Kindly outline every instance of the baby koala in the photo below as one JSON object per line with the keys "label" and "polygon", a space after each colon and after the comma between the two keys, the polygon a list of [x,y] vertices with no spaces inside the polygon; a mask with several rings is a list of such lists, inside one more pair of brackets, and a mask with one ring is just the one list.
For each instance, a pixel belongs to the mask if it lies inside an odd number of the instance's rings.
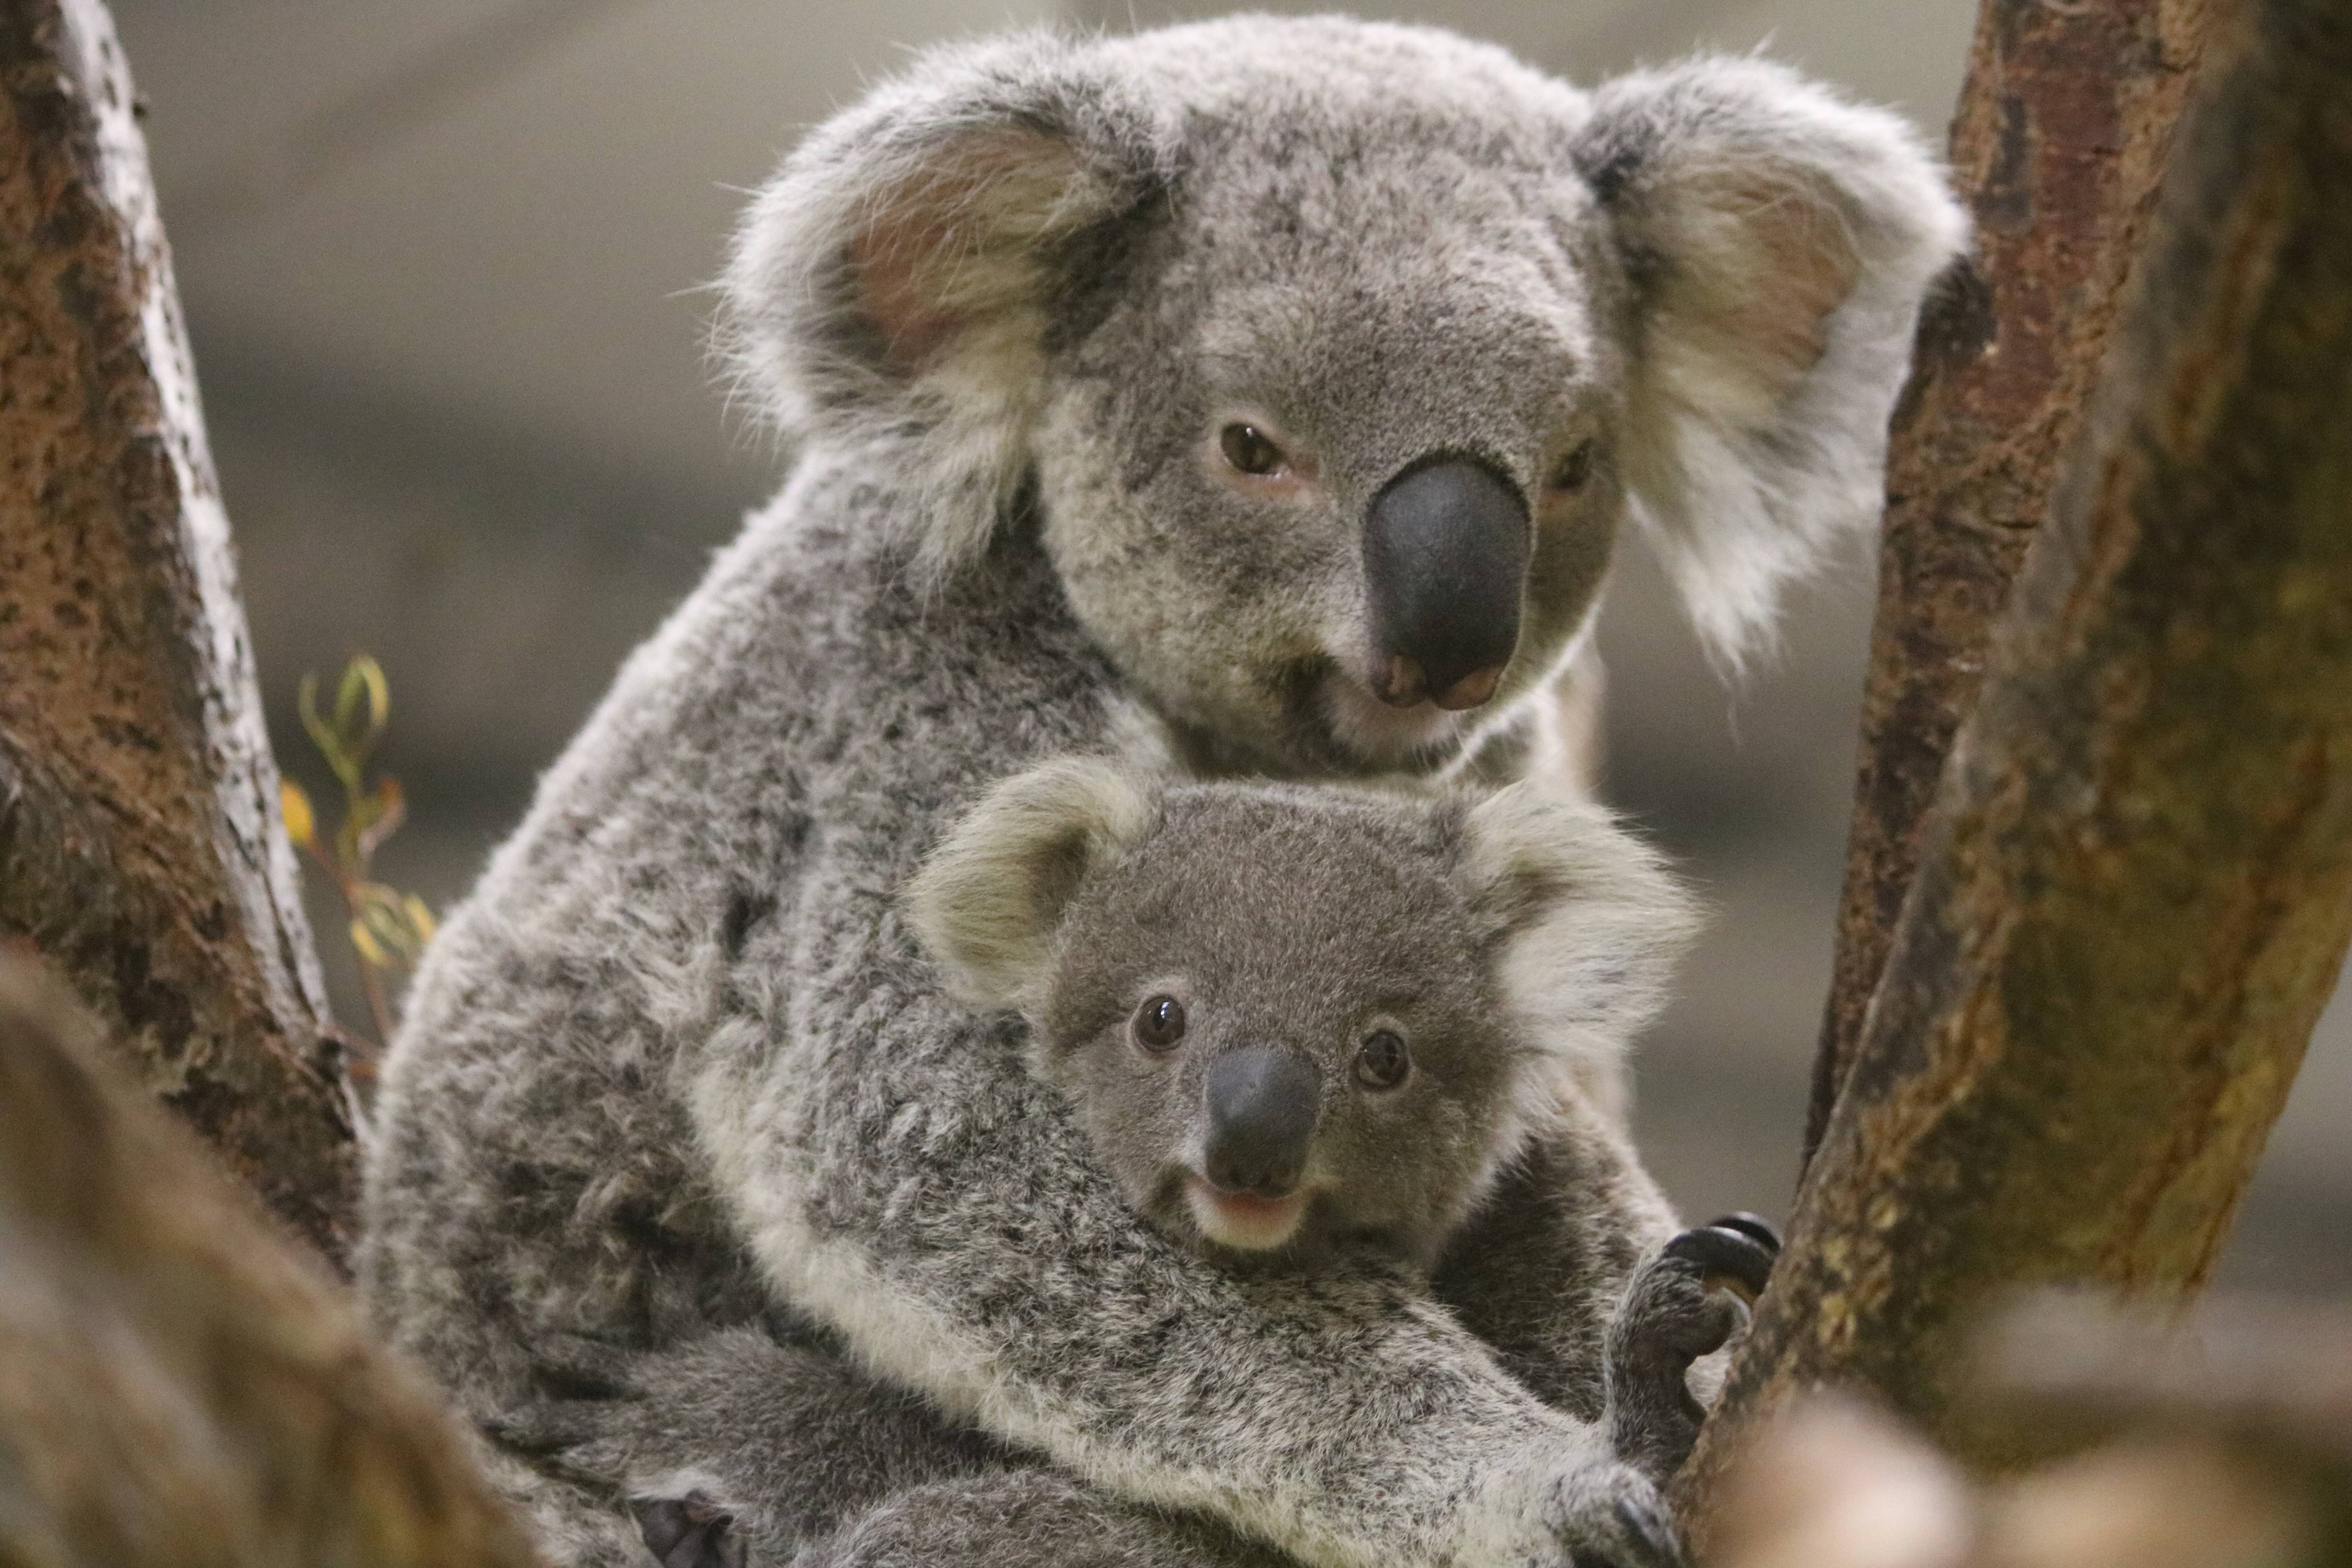
{"label": "baby koala", "polygon": [[1505,1167],[1574,1095],[1613,1107],[1624,1044],[1653,1014],[1695,924],[1691,902],[1652,851],[1595,806],[1515,785],[1478,800],[1269,784],[1192,783],[1149,778],[1097,759],[1059,759],[998,785],[936,849],[905,895],[910,920],[960,1000],[1017,1010],[1030,1022],[1034,1070],[1059,1088],[1133,1208],[1174,1236],[1235,1260],[1255,1254],[1309,1267],[1339,1247],[1373,1247],[1427,1268]]}

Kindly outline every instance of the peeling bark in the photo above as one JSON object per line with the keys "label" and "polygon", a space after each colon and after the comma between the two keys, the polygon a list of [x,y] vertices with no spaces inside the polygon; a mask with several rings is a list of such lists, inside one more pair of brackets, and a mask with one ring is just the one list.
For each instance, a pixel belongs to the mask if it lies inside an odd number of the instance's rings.
{"label": "peeling bark", "polygon": [[301,1236],[339,1259],[348,1236],[356,1174],[352,1105],[285,837],[225,515],[219,500],[127,69],[109,16],[98,0],[8,0],[0,5],[0,940],[28,943],[58,966],[132,1052],[144,1081],[217,1147],[230,1167]]}
{"label": "peeling bark", "polygon": [[2206,1279],[2352,936],[2352,0],[2251,0],[2216,41],[2200,106],[2186,127],[2098,395],[1998,630],[1978,707],[1959,731],[1855,1060],[1801,1193],[1787,1247],[1685,1481],[1696,1497],[1749,1426],[1799,1391],[1832,1382],[1865,1386],[1974,1463],[2000,1465],[2018,1456],[1953,1415],[1962,1334],[1991,1298],[2023,1286],[2084,1283],[2158,1303],[2182,1299]]}
{"label": "peeling bark", "polygon": [[1914,376],[1893,422],[1879,592],[1861,728],[1860,763],[1830,997],[1817,1062],[1804,1150],[1809,1160],[1853,1056],[1917,855],[1917,835],[1956,730],[1974,701],[1991,626],[2036,526],[2105,352],[2190,79],[2210,26],[2211,0],[2094,0],[2062,6],[2033,0],[1985,0],[1951,136],[1950,162],[1975,218],[1976,249],[1922,316]]}

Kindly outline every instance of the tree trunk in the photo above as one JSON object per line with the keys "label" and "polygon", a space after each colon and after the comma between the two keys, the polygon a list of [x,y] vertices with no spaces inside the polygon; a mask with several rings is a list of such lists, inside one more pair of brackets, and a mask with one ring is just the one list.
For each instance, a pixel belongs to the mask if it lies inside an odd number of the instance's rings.
{"label": "tree trunk", "polygon": [[1963,1428],[1950,1408],[1961,1336],[1992,1296],[2026,1285],[2089,1283],[2161,1302],[2194,1290],[2210,1271],[2352,934],[2352,0],[2251,0],[2217,37],[2200,106],[2185,130],[2099,392],[1995,639],[1979,703],[1959,731],[1855,1061],[1800,1194],[1787,1248],[1685,1484],[1699,1494],[1752,1421],[1806,1386],[1845,1382],[1872,1389],[1975,1463],[2014,1457]]}
{"label": "tree trunk", "polygon": [[372,1339],[356,1300],[268,1229],[190,1141],[97,1057],[98,1031],[26,964],[0,953],[0,1561],[16,1568],[172,1568],[314,1564],[350,1568],[530,1568],[539,1562],[478,1468],[464,1428],[414,1371]]}
{"label": "tree trunk", "polygon": [[1984,0],[1950,145],[1958,184],[1972,195],[1976,251],[1922,316],[1914,376],[1893,423],[1878,602],[1862,720],[1858,779],[1831,992],[1817,1062],[1804,1152],[1810,1159],[1853,1056],[1917,855],[1917,835],[1956,730],[1974,702],[1990,626],[2037,523],[2106,346],[2190,79],[2210,32],[2210,0],[2091,0],[2063,6],[2033,0]]}
{"label": "tree trunk", "polygon": [[216,489],[127,70],[110,20],[99,0],[0,0],[0,941],[26,942],[58,966],[134,1053],[146,1083],[199,1130],[280,1217],[333,1258],[342,1256],[356,1188],[353,1113],[279,810],[225,515]]}

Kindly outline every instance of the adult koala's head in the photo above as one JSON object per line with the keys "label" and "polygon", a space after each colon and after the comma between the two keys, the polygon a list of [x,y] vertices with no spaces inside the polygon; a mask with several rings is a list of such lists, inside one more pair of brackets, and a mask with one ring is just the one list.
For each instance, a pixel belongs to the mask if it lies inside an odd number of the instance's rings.
{"label": "adult koala's head", "polygon": [[1078,617],[1200,759],[1316,773],[1437,764],[1553,670],[1587,624],[1621,519],[1630,510],[1661,550],[1706,640],[1734,661],[1767,624],[1780,585],[1878,507],[1885,428],[1924,290],[1963,240],[1963,220],[1907,128],[1755,59],[1701,59],[1580,90],[1442,31],[1333,19],[1246,16],[1108,40],[1027,36],[943,49],[814,132],[751,206],[728,272],[730,344],[786,433],[806,443],[863,449],[930,566],[948,572],[980,551],[1012,499],[1033,481],[1046,545]]}

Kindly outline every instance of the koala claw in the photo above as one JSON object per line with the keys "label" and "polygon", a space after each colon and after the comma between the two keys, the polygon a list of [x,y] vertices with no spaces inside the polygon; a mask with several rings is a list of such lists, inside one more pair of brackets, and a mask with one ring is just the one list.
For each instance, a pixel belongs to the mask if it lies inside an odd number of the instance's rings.
{"label": "koala claw", "polygon": [[1611,1501],[1599,1529],[1591,1532],[1603,1537],[1601,1542],[1577,1545],[1568,1554],[1569,1568],[1687,1568],[1688,1561],[1675,1530],[1659,1500],[1645,1489],[1641,1493],[1622,1493]]}
{"label": "koala claw", "polygon": [[1708,1221],[1709,1227],[1731,1230],[1748,1237],[1777,1258],[1782,1245],[1779,1233],[1771,1224],[1755,1214],[1744,1211],[1737,1211]]}
{"label": "koala claw", "polygon": [[541,1402],[522,1410],[512,1411],[478,1422],[478,1429],[495,1446],[533,1459],[555,1456],[589,1441],[595,1432],[584,1401]]}
{"label": "koala claw", "polygon": [[1762,1225],[1745,1215],[1680,1233],[1667,1241],[1661,1257],[1697,1265],[1702,1271],[1702,1283],[1711,1289],[1721,1285],[1751,1302],[1764,1290],[1778,1253],[1778,1242],[1768,1227],[1763,1227],[1769,1241],[1759,1239],[1748,1225]]}
{"label": "koala claw", "polygon": [[1639,1550],[1639,1568],[1682,1568],[1686,1560],[1676,1531],[1663,1511],[1651,1501],[1629,1497],[1619,1499],[1613,1509]]}
{"label": "koala claw", "polygon": [[662,1568],[746,1568],[747,1553],[745,1536],[733,1529],[734,1516],[705,1494],[695,1490],[679,1499],[651,1499],[633,1500],[628,1508],[655,1562]]}

